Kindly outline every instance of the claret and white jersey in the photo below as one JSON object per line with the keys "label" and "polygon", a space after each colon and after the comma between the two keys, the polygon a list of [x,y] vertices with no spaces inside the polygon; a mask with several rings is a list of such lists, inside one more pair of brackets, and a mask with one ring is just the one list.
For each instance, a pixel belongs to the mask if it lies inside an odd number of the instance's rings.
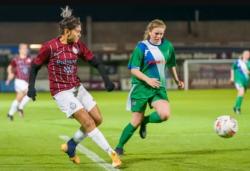
{"label": "claret and white jersey", "polygon": [[43,45],[39,52],[38,56],[34,60],[34,64],[40,65],[47,64],[49,77],[50,86],[50,90],[52,95],[53,96],[59,92],[66,90],[68,90],[72,88],[80,85],[80,80],[77,75],[77,61],[79,57],[85,61],[91,60],[93,57],[93,53],[87,48],[85,44],[80,41],[76,43],[68,44],[61,44],[59,37],[49,41]]}

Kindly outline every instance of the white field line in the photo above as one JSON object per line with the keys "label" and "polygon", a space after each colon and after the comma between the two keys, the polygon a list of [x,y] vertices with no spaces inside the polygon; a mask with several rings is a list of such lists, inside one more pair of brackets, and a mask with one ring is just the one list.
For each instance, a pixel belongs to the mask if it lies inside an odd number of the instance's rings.
{"label": "white field line", "polygon": [[[78,144],[76,150],[77,150],[81,153],[84,154],[90,159],[94,162],[96,163],[103,168],[108,171],[118,171],[120,170],[115,168],[110,164],[105,161],[105,160],[100,157],[95,153],[84,146],[80,144]],[[67,141],[70,139],[68,136],[62,135],[58,137],[61,139]]]}

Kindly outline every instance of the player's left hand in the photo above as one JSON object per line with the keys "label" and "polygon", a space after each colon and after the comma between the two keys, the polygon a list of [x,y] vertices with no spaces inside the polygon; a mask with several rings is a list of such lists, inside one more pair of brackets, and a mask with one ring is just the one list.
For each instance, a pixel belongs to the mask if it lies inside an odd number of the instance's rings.
{"label": "player's left hand", "polygon": [[184,87],[184,82],[179,80],[179,81],[176,82],[179,89],[183,89]]}
{"label": "player's left hand", "polygon": [[105,83],[105,87],[108,92],[113,91],[115,87],[114,83],[110,81],[106,82]]}

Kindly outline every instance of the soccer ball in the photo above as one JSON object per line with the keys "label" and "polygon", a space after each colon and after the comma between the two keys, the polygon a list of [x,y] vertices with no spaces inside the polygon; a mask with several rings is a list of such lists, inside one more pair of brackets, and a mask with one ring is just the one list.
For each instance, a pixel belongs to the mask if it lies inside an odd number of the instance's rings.
{"label": "soccer ball", "polygon": [[222,115],[224,116],[219,116],[216,120],[214,124],[214,128],[216,133],[221,137],[225,138],[229,138],[235,135],[238,130],[238,124],[237,120],[232,117],[228,115]]}

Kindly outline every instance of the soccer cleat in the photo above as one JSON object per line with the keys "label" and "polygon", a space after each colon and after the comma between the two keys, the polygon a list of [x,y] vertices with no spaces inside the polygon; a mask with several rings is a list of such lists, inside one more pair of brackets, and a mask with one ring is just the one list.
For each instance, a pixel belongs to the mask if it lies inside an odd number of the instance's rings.
{"label": "soccer cleat", "polygon": [[20,116],[20,117],[24,117],[24,113],[23,109],[19,109],[19,107],[17,110]]}
{"label": "soccer cleat", "polygon": [[118,155],[115,151],[113,151],[110,156],[112,160],[112,166],[115,168],[119,168],[120,167],[122,163]]}
{"label": "soccer cleat", "polygon": [[139,134],[142,139],[145,139],[147,134],[146,125],[146,124],[141,123],[140,127]]}
{"label": "soccer cleat", "polygon": [[233,107],[235,108],[233,108],[235,114],[238,114],[238,116],[241,112],[242,111],[238,108]]}
{"label": "soccer cleat", "polygon": [[14,118],[12,115],[7,114],[7,116],[11,122],[12,120],[13,122]]}
{"label": "soccer cleat", "polygon": [[75,153],[75,149],[77,144],[72,140],[74,139],[70,139],[67,143],[68,144],[62,144],[61,146],[61,150],[65,152],[65,154],[66,152],[72,162],[76,164],[80,164],[80,159]]}
{"label": "soccer cleat", "polygon": [[124,152],[123,148],[116,147],[115,150],[116,153],[120,156],[124,154]]}

